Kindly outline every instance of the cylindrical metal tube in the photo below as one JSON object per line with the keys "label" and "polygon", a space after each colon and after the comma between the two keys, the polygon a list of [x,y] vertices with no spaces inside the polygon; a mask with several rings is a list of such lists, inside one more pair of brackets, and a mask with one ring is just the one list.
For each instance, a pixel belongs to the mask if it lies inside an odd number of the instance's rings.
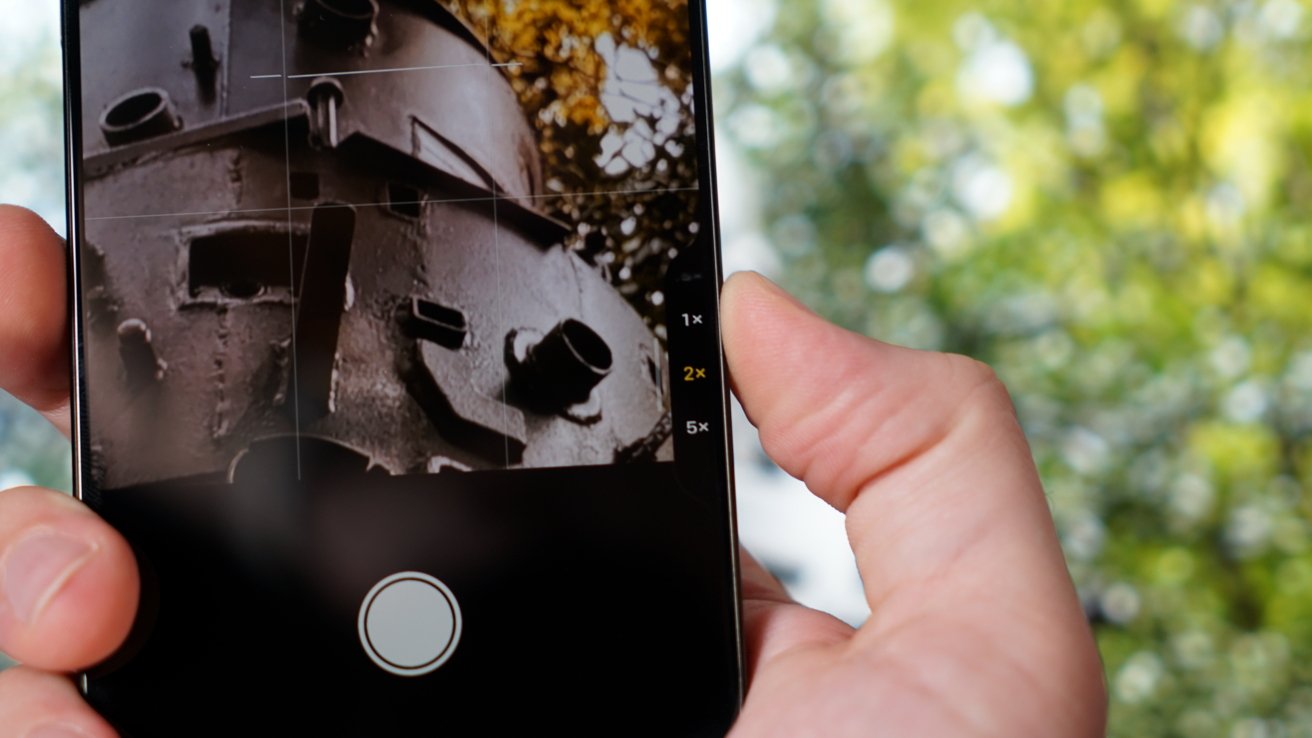
{"label": "cylindrical metal tube", "polygon": [[557,324],[542,340],[528,349],[526,365],[541,390],[549,392],[568,404],[584,403],[589,397],[592,389],[610,373],[613,363],[612,350],[597,333],[585,324],[575,319],[566,319]]}
{"label": "cylindrical metal tube", "polygon": [[173,132],[182,128],[182,121],[175,109],[167,92],[160,88],[151,87],[134,90],[110,102],[101,115],[99,123],[107,142],[113,147]]}

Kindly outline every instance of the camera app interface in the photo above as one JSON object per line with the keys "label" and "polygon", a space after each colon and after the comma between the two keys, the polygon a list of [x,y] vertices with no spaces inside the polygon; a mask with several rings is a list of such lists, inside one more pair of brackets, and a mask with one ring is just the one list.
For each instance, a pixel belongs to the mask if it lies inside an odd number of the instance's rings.
{"label": "camera app interface", "polygon": [[[289,674],[332,669],[340,700],[306,689],[334,734],[410,729],[420,705],[443,699],[454,726],[496,691],[530,705],[592,704],[590,715],[622,714],[666,704],[663,734],[716,734],[736,703],[736,628],[721,376],[715,314],[716,269],[700,106],[701,8],[682,0],[86,0],[68,4],[78,31],[75,102],[80,112],[80,285],[85,419],[83,496],[130,536],[143,566],[143,608],[130,644],[89,679],[88,695],[128,733],[144,711],[141,700],[195,707],[200,693],[236,689],[225,668],[236,652],[259,657],[266,674],[240,692],[262,705],[261,679],[277,680],[279,700],[297,699]],[[397,581],[446,602],[431,658],[412,657],[369,613]],[[566,660],[583,664],[592,676],[555,684]],[[522,714],[479,716],[517,726]],[[535,603],[531,635],[526,632],[525,603]]]}

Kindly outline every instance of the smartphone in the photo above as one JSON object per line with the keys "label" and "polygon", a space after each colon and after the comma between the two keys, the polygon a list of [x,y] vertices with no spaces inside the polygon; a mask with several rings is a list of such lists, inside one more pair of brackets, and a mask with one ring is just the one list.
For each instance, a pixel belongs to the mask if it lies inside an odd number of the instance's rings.
{"label": "smartphone", "polygon": [[125,646],[79,678],[87,700],[127,738],[224,735],[724,735],[740,707],[744,682],[725,376],[717,325],[719,271],[704,13],[701,0],[452,0],[64,0],[75,380],[76,493],[131,541],[144,580],[138,616]]}

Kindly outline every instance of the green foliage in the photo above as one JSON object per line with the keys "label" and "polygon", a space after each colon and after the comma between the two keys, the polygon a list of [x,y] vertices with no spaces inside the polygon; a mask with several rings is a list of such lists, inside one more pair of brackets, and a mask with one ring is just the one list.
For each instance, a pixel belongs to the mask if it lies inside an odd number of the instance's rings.
{"label": "green foliage", "polygon": [[67,491],[71,489],[71,454],[68,442],[48,423],[10,396],[0,391],[0,488],[20,483],[35,484]]}
{"label": "green foliage", "polygon": [[0,0],[0,12],[22,24],[23,34],[8,33],[2,22],[0,30],[0,97],[6,103],[0,107],[0,201],[24,204],[52,222],[61,222],[63,217],[63,133],[59,117],[62,106],[61,64],[57,33],[58,6],[52,4],[39,10],[13,0]]}
{"label": "green foliage", "polygon": [[774,29],[717,82],[718,112],[764,183],[765,230],[783,260],[782,281],[832,318],[859,331],[914,346],[968,353],[992,363],[1011,388],[1042,473],[1072,569],[1102,645],[1112,697],[1112,736],[1312,736],[1312,500],[1312,184],[1312,9],[1305,0],[1122,0],[1111,2],[800,0],[776,4]]}

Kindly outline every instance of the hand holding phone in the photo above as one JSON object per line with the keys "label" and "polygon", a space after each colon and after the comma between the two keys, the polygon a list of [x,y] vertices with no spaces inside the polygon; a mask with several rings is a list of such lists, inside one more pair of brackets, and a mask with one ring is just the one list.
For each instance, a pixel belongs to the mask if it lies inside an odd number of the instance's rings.
{"label": "hand holding phone", "polygon": [[[743,683],[719,325],[710,141],[700,5],[666,4],[665,39],[572,25],[572,10],[517,28],[515,15],[540,11],[473,0],[445,6],[401,0],[243,0],[200,6],[128,1],[66,5],[71,147],[70,219],[77,494],[130,542],[142,593],[126,640],[77,679],[87,701],[125,737],[234,734],[257,722],[266,734],[403,735],[438,724],[449,734],[513,734],[562,728],[576,735],[721,735],[736,713]],[[837,437],[815,419],[780,415],[808,453]],[[22,613],[44,611],[48,596],[13,581]],[[918,375],[979,379],[950,360]],[[52,562],[21,539],[6,560]],[[797,675],[760,660],[761,683]],[[139,54],[145,30],[177,41]],[[68,546],[68,582],[90,560]],[[804,645],[831,632],[832,622],[805,628]],[[870,440],[874,460],[905,438]],[[828,343],[842,343],[818,322],[810,327]],[[552,22],[574,41],[558,48]],[[776,386],[764,408],[790,395]],[[606,74],[577,76],[590,62]]]}
{"label": "hand holding phone", "polygon": [[[1005,411],[1003,393],[987,374],[961,360],[870,343],[819,321],[753,277],[737,277],[725,288],[725,340],[738,392],[778,461],[849,512],[849,532],[877,615],[857,632],[821,613],[793,604],[770,575],[749,564],[743,578],[752,688],[735,735],[901,736],[915,734],[1101,735],[1106,703],[1095,653],[1052,540],[1051,525],[1018,431]],[[0,674],[0,738],[113,737],[112,729],[86,705],[64,673],[88,667],[114,650],[133,615],[135,570],[121,537],[82,507],[53,492],[24,489],[0,493],[0,648],[27,664]],[[0,208],[0,261],[18,267],[0,271],[0,292],[14,297],[0,314],[0,357],[0,385],[68,429],[64,372],[65,315],[57,298],[63,278],[63,250],[56,236],[30,212]],[[95,547],[95,554],[69,575],[58,560],[16,559],[12,552],[34,533],[53,532]],[[893,470],[897,457],[870,453],[869,441],[892,435],[919,451]],[[13,601],[16,576],[26,592],[41,592],[44,607],[30,622],[17,617]],[[964,418],[954,400],[965,400],[966,416],[1001,419],[994,427],[968,425],[964,434],[927,435]],[[927,375],[954,366],[968,371],[926,392]],[[919,418],[915,433],[887,418]],[[824,444],[804,431],[833,430]]]}

